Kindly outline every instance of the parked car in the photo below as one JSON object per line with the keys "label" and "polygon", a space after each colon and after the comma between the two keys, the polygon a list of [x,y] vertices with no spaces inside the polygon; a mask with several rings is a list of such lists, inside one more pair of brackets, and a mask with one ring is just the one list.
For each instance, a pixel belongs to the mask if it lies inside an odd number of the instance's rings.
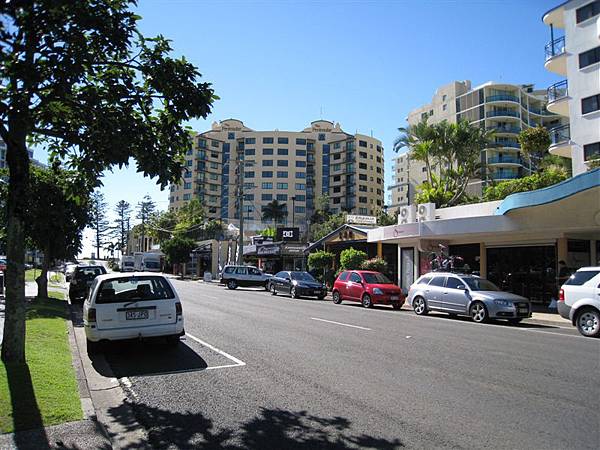
{"label": "parked car", "polygon": [[267,291],[269,288],[269,281],[273,275],[263,273],[260,269],[252,266],[228,265],[223,268],[220,280],[220,284],[225,284],[230,289],[236,289],[238,286],[243,287],[264,287]]}
{"label": "parked car", "polygon": [[272,294],[276,295],[280,293],[291,295],[292,298],[299,298],[305,296],[314,296],[321,300],[327,295],[327,290],[325,284],[318,282],[310,273],[303,271],[281,271],[272,277],[269,284]]}
{"label": "parked car", "polygon": [[170,344],[177,345],[184,332],[184,325],[182,305],[174,288],[165,276],[148,272],[141,272],[132,274],[114,273],[99,276],[94,279],[88,297],[83,304],[83,320],[89,351],[94,352],[101,341],[114,341],[137,338],[166,337]]}
{"label": "parked car", "polygon": [[72,274],[69,289],[69,297],[72,302],[83,299],[87,296],[89,289],[92,283],[97,276],[108,273],[102,265],[86,265],[84,266],[77,266]]}
{"label": "parked car", "polygon": [[585,267],[578,270],[564,283],[559,292],[557,307],[559,314],[564,318],[570,320],[583,336],[592,337],[600,337],[600,267]]}
{"label": "parked car", "polygon": [[65,265],[64,273],[65,275],[66,282],[70,281],[73,274],[78,265],[79,264],[73,263],[69,263]]}
{"label": "parked car", "polygon": [[394,309],[400,309],[404,303],[405,299],[401,289],[384,275],[378,272],[370,271],[357,270],[355,271],[345,271],[339,274],[334,283],[332,292],[333,302],[339,304],[345,300],[361,302],[364,307],[369,308],[376,304],[392,305]]}
{"label": "parked car", "polygon": [[408,301],[417,315],[424,315],[431,311],[445,312],[454,315],[469,315],[473,321],[480,323],[485,322],[489,319],[505,319],[515,325],[523,319],[531,316],[531,305],[527,298],[511,293],[502,291],[494,284],[488,280],[476,276],[453,273],[434,272],[424,275],[411,285],[408,294]]}

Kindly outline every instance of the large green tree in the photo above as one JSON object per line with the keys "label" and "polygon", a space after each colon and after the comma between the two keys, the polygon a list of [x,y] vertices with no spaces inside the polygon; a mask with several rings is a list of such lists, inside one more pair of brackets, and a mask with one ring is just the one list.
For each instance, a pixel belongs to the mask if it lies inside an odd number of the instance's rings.
{"label": "large green tree", "polygon": [[[185,269],[185,264],[190,258],[190,254],[195,247],[195,243],[193,239],[177,234],[171,238],[163,242],[161,246],[161,251],[165,254],[168,261],[172,264],[183,264]],[[182,268],[181,272],[182,278],[186,271]]]}
{"label": "large green tree", "polygon": [[110,230],[109,222],[106,215],[108,205],[103,194],[99,191],[95,191],[91,196],[90,206],[91,220],[91,228],[94,233],[94,238],[96,250],[96,258],[101,259],[100,249],[105,247],[109,244],[108,237]]}
{"label": "large green tree", "polygon": [[138,31],[139,18],[130,8],[136,2],[125,0],[31,0],[27,1],[4,1],[0,5],[0,61],[2,84],[0,91],[0,136],[7,145],[6,157],[10,174],[8,190],[7,236],[6,311],[1,357],[6,362],[25,362],[25,316],[24,265],[25,224],[27,217],[27,188],[30,176],[27,141],[46,146],[53,160],[60,160],[79,175],[80,180],[71,183],[73,196],[82,185],[91,189],[99,185],[102,173],[113,165],[126,166],[133,156],[138,171],[157,180],[162,187],[180,179],[185,150],[189,147],[189,131],[181,124],[189,119],[208,116],[215,96],[210,84],[200,82],[198,69],[184,58],[172,58],[170,42],[162,36],[147,38]]}
{"label": "large green tree", "polygon": [[114,211],[116,215],[115,224],[115,236],[117,239],[117,243],[116,247],[120,250],[121,254],[123,254],[127,246],[130,227],[130,222],[132,210],[130,204],[124,200],[120,200],[115,206]]}

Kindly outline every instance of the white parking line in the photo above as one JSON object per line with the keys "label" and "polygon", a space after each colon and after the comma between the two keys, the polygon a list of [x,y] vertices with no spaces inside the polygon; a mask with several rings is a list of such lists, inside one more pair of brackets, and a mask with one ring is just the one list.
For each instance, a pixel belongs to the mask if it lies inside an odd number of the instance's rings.
{"label": "white parking line", "polygon": [[337,322],[324,319],[311,317],[312,320],[320,321],[334,324],[349,327],[365,330],[370,331],[372,330],[370,328],[354,325]]}
{"label": "white parking line", "polygon": [[213,369],[228,367],[245,366],[246,363],[235,357],[215,347],[188,333],[186,333],[186,336],[215,352],[229,359],[235,363],[231,365],[211,367],[207,367],[206,370]]}

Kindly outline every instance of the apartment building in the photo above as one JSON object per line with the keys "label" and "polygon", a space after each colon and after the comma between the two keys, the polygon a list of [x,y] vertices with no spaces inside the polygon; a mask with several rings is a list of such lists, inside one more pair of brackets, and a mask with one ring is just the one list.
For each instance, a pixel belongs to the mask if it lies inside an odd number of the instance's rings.
{"label": "apartment building", "polygon": [[355,214],[372,215],[383,207],[384,191],[384,172],[383,149],[381,141],[370,136],[346,133],[339,124],[324,120],[315,121],[302,131],[257,131],[247,127],[241,120],[229,119],[213,123],[211,130],[195,135],[192,146],[187,153],[182,183],[170,187],[170,209],[174,211],[193,198],[199,198],[206,208],[209,217],[235,223],[240,219],[240,184],[244,195],[242,212],[247,229],[262,229],[271,223],[262,222],[262,209],[274,200],[286,205],[287,214],[286,223],[306,229],[309,220],[315,209],[315,201],[319,196],[328,195],[332,213],[347,211]]}
{"label": "apartment building", "polygon": [[[404,149],[399,149],[399,153],[393,160],[392,170],[394,183],[388,187],[389,192],[388,211],[395,212],[400,207],[409,204],[409,166],[410,168],[409,152]],[[400,144],[397,139],[393,146],[396,147]]]}
{"label": "apartment building", "polygon": [[548,88],[548,110],[568,118],[570,123],[551,129],[552,143],[550,153],[571,158],[574,175],[585,172],[588,168],[589,161],[600,158],[600,0],[571,0],[563,3],[543,15],[543,22],[550,27],[550,41],[545,47],[545,68],[564,78]]}
{"label": "apartment building", "polygon": [[[409,125],[414,125],[425,119],[430,123],[438,123],[445,120],[453,124],[463,119],[495,132],[492,146],[483,150],[481,155],[482,171],[481,178],[474,179],[469,183],[468,192],[472,195],[481,195],[485,185],[493,180],[497,181],[518,178],[530,174],[531,170],[527,162],[522,158],[520,146],[517,140],[518,133],[525,128],[540,125],[550,128],[555,128],[569,123],[567,118],[553,113],[546,108],[547,100],[547,90],[534,90],[533,85],[519,85],[488,82],[473,88],[469,80],[452,82],[437,89],[431,102],[411,111],[406,119]],[[414,197],[417,188],[426,178],[423,164],[410,158],[409,152],[408,181],[408,204],[414,203]],[[394,172],[394,185],[390,188],[393,197],[399,197],[401,192],[397,192],[402,186],[397,172]],[[400,145],[398,140],[395,145]]]}

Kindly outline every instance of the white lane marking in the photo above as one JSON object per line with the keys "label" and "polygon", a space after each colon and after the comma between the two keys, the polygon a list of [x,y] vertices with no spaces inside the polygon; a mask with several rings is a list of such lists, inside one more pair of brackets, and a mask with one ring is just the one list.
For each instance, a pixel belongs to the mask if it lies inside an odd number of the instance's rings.
{"label": "white lane marking", "polygon": [[560,333],[541,330],[529,328],[516,328],[516,329],[524,331],[530,331],[536,333],[542,333],[557,336],[563,336],[568,337],[579,338],[588,340],[592,341],[593,340],[581,335],[577,335]]}
{"label": "white lane marking", "polygon": [[138,400],[139,398],[137,394],[135,392],[132,387],[132,384],[128,377],[124,377],[120,379],[123,385],[124,385],[128,392],[130,392],[135,399]]}
{"label": "white lane marking", "polygon": [[[186,336],[206,347],[215,352],[229,359],[236,364],[227,367],[241,366],[245,366],[246,363],[235,357],[223,351],[192,335],[186,332]],[[218,367],[208,367],[205,369],[213,369]]]}
{"label": "white lane marking", "polygon": [[342,323],[334,321],[332,321],[324,319],[311,317],[312,320],[320,321],[334,324],[349,327],[365,330],[371,331],[371,328],[364,327],[360,326]]}

